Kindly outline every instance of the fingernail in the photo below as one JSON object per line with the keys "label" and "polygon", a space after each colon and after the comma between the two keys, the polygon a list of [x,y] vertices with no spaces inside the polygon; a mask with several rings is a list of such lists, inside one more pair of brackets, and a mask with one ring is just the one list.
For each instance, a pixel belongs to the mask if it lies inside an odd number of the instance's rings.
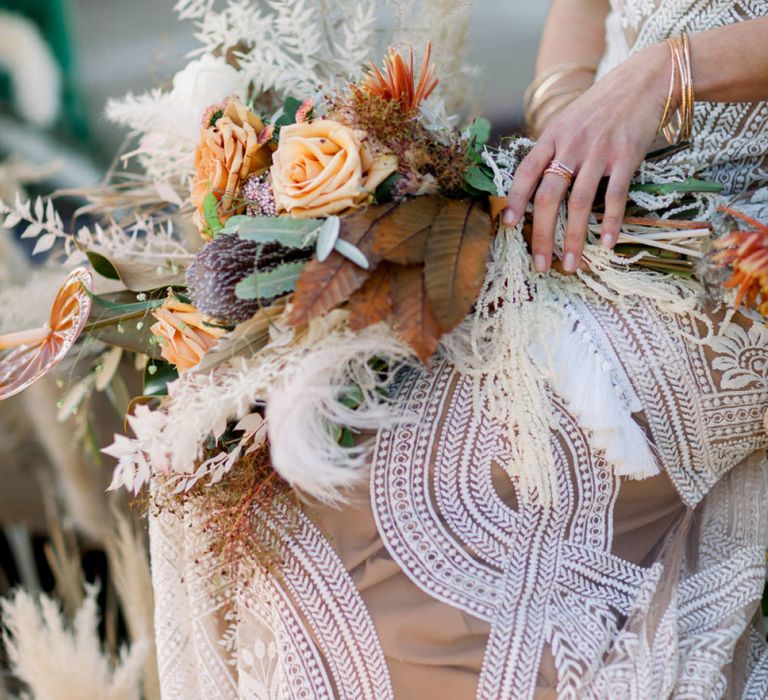
{"label": "fingernail", "polygon": [[565,256],[563,265],[565,270],[569,272],[575,271],[577,266],[577,257],[573,252],[568,252]]}
{"label": "fingernail", "polygon": [[603,247],[609,249],[613,246],[615,239],[614,234],[610,233],[603,233],[601,236],[600,242]]}
{"label": "fingernail", "polygon": [[536,254],[534,257],[534,265],[535,269],[539,272],[546,272],[547,268],[547,261],[545,256],[541,254]]}
{"label": "fingernail", "polygon": [[503,215],[502,221],[505,226],[514,226],[517,220],[515,213],[512,209],[508,208],[504,210]]}

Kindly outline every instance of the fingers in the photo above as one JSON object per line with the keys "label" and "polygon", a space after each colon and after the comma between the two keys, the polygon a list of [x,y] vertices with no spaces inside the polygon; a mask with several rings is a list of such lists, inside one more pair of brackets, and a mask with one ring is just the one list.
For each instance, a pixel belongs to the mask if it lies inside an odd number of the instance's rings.
{"label": "fingers", "polygon": [[568,213],[566,235],[564,244],[563,267],[566,272],[573,272],[580,266],[590,217],[596,193],[601,179],[605,171],[605,167],[602,163],[588,162],[580,170],[572,189],[568,203]]}
{"label": "fingers", "polygon": [[561,203],[569,187],[569,182],[559,175],[549,173],[544,175],[534,197],[534,208],[532,246],[534,266],[538,272],[547,272],[551,265],[554,241],[554,234]]}
{"label": "fingers", "polygon": [[503,222],[505,226],[513,226],[517,225],[525,213],[527,206],[543,172],[554,157],[554,147],[550,142],[540,141],[523,160],[518,167],[515,173],[510,191],[507,198],[508,203],[503,215]]}
{"label": "fingers", "polygon": [[615,164],[610,177],[605,197],[605,210],[601,230],[601,245],[607,248],[611,248],[616,244],[624,217],[629,187],[635,170],[629,166],[628,161],[620,161]]}

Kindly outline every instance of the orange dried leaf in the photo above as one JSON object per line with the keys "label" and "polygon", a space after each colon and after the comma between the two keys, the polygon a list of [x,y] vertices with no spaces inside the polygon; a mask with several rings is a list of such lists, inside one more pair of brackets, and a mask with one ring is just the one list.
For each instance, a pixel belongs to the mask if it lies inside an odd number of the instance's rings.
{"label": "orange dried leaf", "polygon": [[423,196],[402,203],[387,217],[381,221],[377,227],[372,250],[383,259],[396,264],[405,265],[423,262],[430,228],[445,201],[442,197]]}
{"label": "orange dried leaf", "polygon": [[392,270],[390,265],[384,263],[378,267],[366,282],[363,287],[353,294],[350,300],[350,310],[349,325],[351,330],[356,332],[370,326],[388,319],[392,309],[391,291],[392,287],[391,280]]}
{"label": "orange dried leaf", "polygon": [[463,200],[450,200],[440,212],[434,223],[428,240],[424,271],[425,284],[437,318],[445,332],[450,331],[466,317],[477,299],[485,278],[487,261],[492,237],[490,217],[483,210],[479,202]]}
{"label": "orange dried leaf", "polygon": [[334,251],[329,257],[322,262],[314,259],[308,263],[297,284],[293,300],[293,307],[287,322],[291,325],[300,325],[325,314],[347,301],[353,293],[363,286],[381,259],[373,250],[373,242],[375,230],[378,223],[396,208],[396,203],[365,208],[341,219],[340,238],[358,247],[366,257],[369,263],[369,269],[365,270]]}
{"label": "orange dried leaf", "polygon": [[438,346],[442,331],[427,293],[421,265],[395,267],[392,276],[392,310],[396,332],[415,352],[424,363],[433,355]]}
{"label": "orange dried leaf", "polygon": [[490,195],[488,199],[489,201],[490,216],[493,221],[496,221],[500,216],[507,205],[508,201],[506,197],[494,195]]}

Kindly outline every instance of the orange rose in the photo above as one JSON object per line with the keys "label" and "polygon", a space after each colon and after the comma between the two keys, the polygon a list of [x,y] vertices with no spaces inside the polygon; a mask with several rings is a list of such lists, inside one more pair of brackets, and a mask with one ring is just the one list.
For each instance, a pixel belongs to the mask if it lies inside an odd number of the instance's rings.
{"label": "orange rose", "polygon": [[334,120],[321,119],[282,127],[279,144],[273,158],[273,164],[270,172],[278,212],[288,212],[295,218],[325,217],[367,202],[378,185],[397,169],[397,158],[390,154],[372,156],[364,140],[364,134]]}
{"label": "orange rose", "polygon": [[204,355],[226,331],[220,328],[205,325],[203,315],[192,305],[181,302],[170,296],[152,315],[158,320],[151,328],[152,333],[160,340],[162,358],[175,365],[180,372],[184,371],[198,364]]}
{"label": "orange rose", "polygon": [[261,119],[236,100],[231,100],[225,106],[222,114],[213,125],[203,127],[195,158],[196,174],[192,187],[190,200],[198,210],[198,222],[204,229],[203,205],[206,195],[212,191],[220,202],[219,217],[222,222],[245,208],[244,204],[233,202],[238,195],[242,183],[251,175],[265,171],[271,163],[272,150],[270,129],[266,129]]}

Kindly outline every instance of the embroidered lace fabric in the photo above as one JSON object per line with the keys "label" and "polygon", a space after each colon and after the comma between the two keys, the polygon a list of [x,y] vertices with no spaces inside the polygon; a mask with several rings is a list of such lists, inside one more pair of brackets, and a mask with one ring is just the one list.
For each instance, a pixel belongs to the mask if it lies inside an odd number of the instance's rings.
{"label": "embroidered lace fabric", "polygon": [[[176,700],[255,698],[417,698],[466,699],[625,698],[636,700],[768,697],[768,654],[759,606],[765,578],[767,439],[762,422],[768,403],[768,329],[739,316],[730,324],[713,311],[716,335],[705,340],[706,328],[693,317],[661,313],[650,301],[620,306],[575,290],[561,299],[568,315],[610,369],[613,382],[657,452],[662,473],[641,482],[618,476],[554,390],[548,393],[554,419],[550,439],[557,466],[557,507],[548,508],[522,498],[517,485],[502,468],[508,451],[507,434],[487,406],[477,409],[474,382],[439,355],[428,369],[408,370],[397,387],[397,402],[419,418],[368,437],[375,444],[369,482],[352,495],[352,505],[340,510],[317,505],[304,506],[298,527],[289,528],[289,515],[280,509],[263,517],[280,537],[281,563],[275,575],[256,571],[246,581],[224,581],[215,572],[199,516],[192,508],[181,519],[166,512],[150,521],[158,651],[163,699]],[[766,179],[767,106],[697,107],[698,139],[688,158],[698,159],[734,192]],[[726,0],[616,0],[609,21],[606,69],[638,46],[657,41],[685,26],[692,30],[768,13],[767,3]],[[758,152],[748,147],[747,139],[763,144]]]}

